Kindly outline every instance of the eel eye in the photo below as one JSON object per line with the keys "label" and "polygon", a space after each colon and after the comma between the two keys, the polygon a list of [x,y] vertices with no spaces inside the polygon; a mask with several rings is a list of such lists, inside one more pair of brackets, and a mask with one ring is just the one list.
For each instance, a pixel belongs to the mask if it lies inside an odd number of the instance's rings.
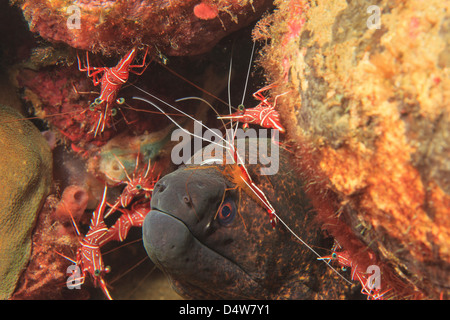
{"label": "eel eye", "polygon": [[226,199],[219,208],[217,217],[219,222],[222,226],[227,226],[231,224],[233,222],[236,215],[236,207],[234,201],[230,199]]}
{"label": "eel eye", "polygon": [[113,116],[117,115],[117,109],[113,108],[111,110],[111,116],[115,117]]}

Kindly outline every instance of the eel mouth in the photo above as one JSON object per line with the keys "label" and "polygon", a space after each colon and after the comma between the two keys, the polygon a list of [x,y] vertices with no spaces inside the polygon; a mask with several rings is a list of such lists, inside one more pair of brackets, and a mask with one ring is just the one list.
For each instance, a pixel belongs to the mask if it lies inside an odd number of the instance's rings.
{"label": "eel mouth", "polygon": [[145,218],[143,226],[143,236],[144,246],[151,260],[162,269],[180,266],[179,258],[183,256],[184,252],[188,251],[195,239],[188,228],[183,221],[171,214],[157,209],[152,208]]}
{"label": "eel mouth", "polygon": [[[180,219],[168,212],[152,208],[145,218],[142,230],[144,246],[150,259],[166,274],[171,281],[173,286],[183,295],[190,295],[193,290],[208,298],[227,298],[230,293],[230,287],[239,287],[244,282],[254,290],[261,286],[249,274],[233,261],[221,255],[198,240],[191,232],[186,224]],[[240,290],[244,297],[251,298],[249,290]]]}

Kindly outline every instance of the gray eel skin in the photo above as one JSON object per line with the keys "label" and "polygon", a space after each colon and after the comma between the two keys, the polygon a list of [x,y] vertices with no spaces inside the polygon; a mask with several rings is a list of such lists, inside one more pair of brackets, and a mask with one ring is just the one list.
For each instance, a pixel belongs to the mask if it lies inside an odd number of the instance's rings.
{"label": "gray eel skin", "polygon": [[[266,209],[256,202],[245,192],[234,186],[225,173],[223,165],[183,166],[160,179],[154,189],[151,202],[151,210],[144,221],[143,230],[144,245],[150,258],[168,277],[176,291],[184,297],[192,299],[341,299],[349,296],[349,285],[341,279],[322,261],[317,261],[317,256],[303,245],[280,223],[273,229],[270,223]],[[259,174],[261,167],[258,163],[247,167],[253,180],[264,192],[279,216],[299,237],[324,255],[330,252],[319,248],[331,248],[333,240],[324,236],[319,227],[314,222],[315,212],[304,192],[303,182],[295,175],[287,152],[280,147],[279,170],[277,174],[264,176]],[[258,142],[270,144],[270,140],[265,139]],[[256,154],[256,150],[251,150],[246,154]]]}

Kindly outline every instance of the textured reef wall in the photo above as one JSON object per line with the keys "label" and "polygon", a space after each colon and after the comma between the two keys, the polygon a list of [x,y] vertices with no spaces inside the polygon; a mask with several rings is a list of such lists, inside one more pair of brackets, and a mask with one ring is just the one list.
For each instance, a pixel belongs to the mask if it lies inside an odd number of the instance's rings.
{"label": "textured reef wall", "polygon": [[34,0],[19,0],[14,2],[21,7],[32,31],[38,33],[45,39],[51,41],[61,41],[75,48],[92,51],[100,51],[105,54],[123,53],[134,45],[148,45],[168,55],[176,55],[197,54],[205,52],[212,48],[222,37],[247,25],[261,15],[272,3],[267,0],[205,1],[165,0],[126,0],[113,1],[107,0],[77,1],[75,7],[73,1],[63,0],[56,1]]}
{"label": "textured reef wall", "polygon": [[[448,297],[450,286],[450,127],[450,50],[450,20],[449,3],[440,1],[318,1],[312,2],[294,0],[290,1],[276,1],[277,9],[274,14],[260,21],[254,31],[256,39],[271,39],[264,49],[260,64],[266,69],[269,81],[278,84],[276,93],[290,92],[279,99],[279,108],[290,138],[298,143],[297,155],[300,169],[309,174],[312,181],[329,190],[322,198],[333,205],[327,214],[322,210],[323,225],[346,247],[352,251],[354,262],[365,265],[363,252],[370,248],[391,273],[390,277],[400,279],[410,288],[403,293],[420,295],[419,291],[429,298]],[[372,4],[379,10],[380,26],[376,27],[377,11],[367,10]],[[316,162],[306,164],[308,157]],[[306,145],[312,152],[304,151]]]}

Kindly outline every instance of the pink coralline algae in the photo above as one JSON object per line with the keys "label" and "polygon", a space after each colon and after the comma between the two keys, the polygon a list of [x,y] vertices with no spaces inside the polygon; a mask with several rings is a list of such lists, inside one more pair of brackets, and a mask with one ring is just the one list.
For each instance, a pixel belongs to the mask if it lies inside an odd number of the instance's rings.
{"label": "pink coralline algae", "polygon": [[199,54],[207,51],[211,48],[223,37],[247,25],[256,19],[271,6],[272,1],[266,0],[205,1],[167,0],[121,0],[117,1],[103,0],[85,0],[76,2],[64,0],[51,1],[39,0],[19,0],[14,3],[20,6],[32,32],[38,33],[46,40],[57,42],[63,42],[75,48],[92,51],[100,51],[105,54],[123,53],[135,46],[148,45],[156,51],[160,51],[168,55],[190,55]]}

